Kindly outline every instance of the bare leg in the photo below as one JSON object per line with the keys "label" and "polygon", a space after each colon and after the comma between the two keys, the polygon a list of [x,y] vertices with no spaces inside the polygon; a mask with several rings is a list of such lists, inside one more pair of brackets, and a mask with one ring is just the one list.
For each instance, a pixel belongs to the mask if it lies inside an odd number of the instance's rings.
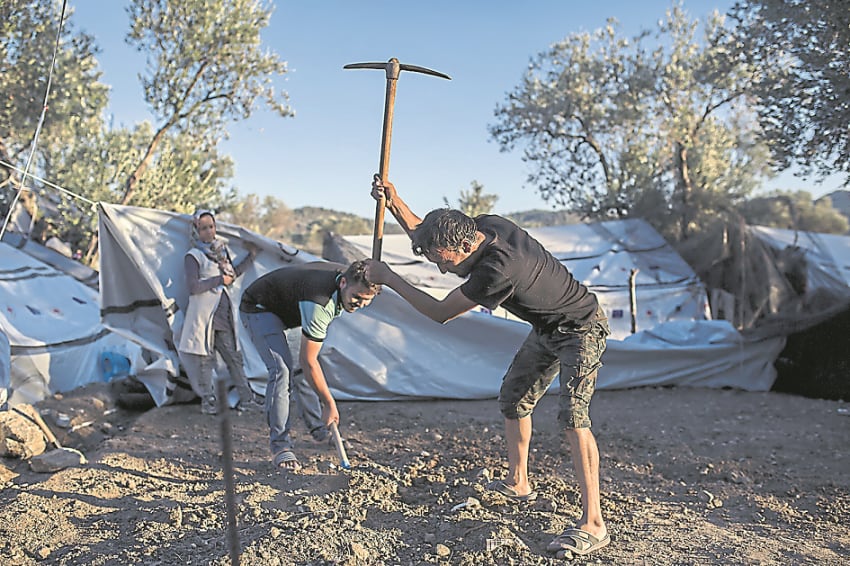
{"label": "bare leg", "polygon": [[530,415],[519,419],[505,419],[506,440],[508,453],[509,471],[505,482],[516,490],[518,495],[522,496],[527,495],[532,491],[528,478],[528,459],[532,429],[532,419]]}
{"label": "bare leg", "polygon": [[566,436],[570,444],[574,468],[581,492],[581,500],[583,513],[575,527],[590,533],[598,538],[604,537],[607,531],[601,512],[599,478],[599,453],[595,438],[589,428],[582,428],[578,429],[566,429]]}

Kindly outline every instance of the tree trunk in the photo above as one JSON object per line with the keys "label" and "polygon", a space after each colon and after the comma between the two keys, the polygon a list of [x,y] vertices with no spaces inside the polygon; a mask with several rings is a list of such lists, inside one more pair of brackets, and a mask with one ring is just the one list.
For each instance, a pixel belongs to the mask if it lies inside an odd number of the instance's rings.
{"label": "tree trunk", "polygon": [[677,142],[675,162],[676,166],[676,186],[681,198],[682,208],[679,219],[680,227],[680,238],[683,240],[688,238],[691,207],[690,198],[692,191],[692,187],[687,160],[687,149],[681,142]]}
{"label": "tree trunk", "polygon": [[96,232],[93,234],[84,259],[84,263],[89,267],[98,271],[99,271],[99,265],[97,268],[95,265],[98,261],[99,258],[97,253],[98,249],[98,236]]}
{"label": "tree trunk", "polygon": [[155,151],[166,132],[171,126],[173,122],[169,122],[158,131],[152,139],[143,158],[134,171],[128,178],[125,184],[124,193],[120,202],[121,205],[128,205],[135,194],[138,181],[144,173],[152,161]]}

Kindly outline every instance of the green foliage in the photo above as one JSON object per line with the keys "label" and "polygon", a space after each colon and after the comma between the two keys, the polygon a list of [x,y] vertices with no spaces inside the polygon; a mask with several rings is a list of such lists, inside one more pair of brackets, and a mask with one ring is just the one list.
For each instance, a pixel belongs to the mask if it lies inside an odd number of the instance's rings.
{"label": "green foliage", "polygon": [[850,220],[850,191],[846,190],[836,190],[818,200],[828,201],[834,209],[840,212],[844,216]]}
{"label": "green foliage", "polygon": [[738,54],[757,71],[752,93],[758,98],[760,120],[766,140],[780,168],[797,165],[802,172],[822,178],[840,172],[846,173],[846,183],[850,183],[850,105],[850,7],[846,0],[745,0],[737,3],[731,12],[738,23],[736,30]]}
{"label": "green foliage", "polygon": [[[487,214],[491,213],[494,206],[498,199],[498,195],[492,194],[483,194],[483,185],[477,181],[473,180],[469,191],[461,190],[458,202],[458,209],[470,217],[474,217],[483,214]],[[452,208],[448,201],[444,196],[445,207]]]}
{"label": "green foliage", "polygon": [[164,123],[217,141],[226,121],[249,118],[259,101],[264,102],[269,109],[283,117],[292,115],[287,93],[275,91],[274,79],[287,73],[286,63],[262,47],[261,32],[268,25],[272,10],[271,3],[252,0],[133,0],[129,9],[133,25],[127,41],[146,55],[150,63],[150,73],[142,79],[145,96],[155,116]]}
{"label": "green foliage", "polygon": [[[232,175],[232,162],[229,157],[219,155],[215,147],[201,147],[198,140],[186,134],[162,136],[161,149],[153,158],[152,165],[138,179],[138,192],[133,205],[189,213],[199,207],[217,209],[233,198],[233,189],[225,183]],[[45,169],[46,175],[58,184],[91,201],[120,202],[124,180],[133,173],[149,145],[152,134],[151,124],[144,122],[131,129],[102,130],[97,137],[81,138],[53,152]],[[95,210],[76,199],[48,195],[58,202],[58,215],[43,219],[47,232],[56,234],[76,248],[86,249],[91,243],[96,229],[97,214]]]}
{"label": "green foliage", "polygon": [[828,199],[821,199],[814,202],[811,194],[805,191],[777,191],[763,197],[754,198],[748,201],[741,207],[740,212],[748,224],[823,233],[844,234],[850,229],[847,218],[834,208]]}
{"label": "green foliage", "polygon": [[218,217],[228,222],[242,226],[250,230],[276,240],[290,243],[289,237],[294,232],[296,225],[295,213],[287,207],[284,202],[271,195],[262,198],[252,193],[235,201],[231,205],[220,211]]}
{"label": "green foliage", "polygon": [[[60,21],[61,1],[3,0],[0,4],[0,83],[0,160],[20,169],[25,169],[43,110]],[[99,81],[101,75],[95,57],[97,51],[90,36],[74,31],[72,22],[67,17],[61,31],[44,122],[40,132],[30,173],[40,176],[53,151],[77,140],[96,135],[101,125],[101,115],[107,103],[108,88]],[[4,217],[20,183],[20,175],[0,164],[0,210]]]}
{"label": "green foliage", "polygon": [[275,54],[262,48],[261,32],[268,25],[272,10],[271,4],[252,0],[133,0],[128,11],[132,21],[128,42],[147,55],[149,73],[141,78],[145,97],[159,124],[135,171],[127,178],[121,202],[126,204],[133,200],[141,177],[150,165],[165,133],[191,134],[202,148],[215,147],[219,140],[227,135],[226,124],[231,121],[249,118],[260,102],[281,117],[292,116],[287,93],[275,91],[274,79],[287,73],[286,63]]}
{"label": "green foliage", "polygon": [[[292,116],[286,92],[277,92],[272,81],[286,73],[286,63],[262,47],[260,35],[269,22],[272,4],[249,0],[132,0],[128,12],[132,20],[127,41],[146,54],[149,63],[141,80],[156,123],[145,122],[130,128],[107,129],[102,120],[109,90],[100,81],[93,38],[73,32],[70,16],[63,27],[49,101],[50,112],[39,140],[34,173],[87,199],[192,213],[197,207],[224,208],[236,202],[235,193],[229,182],[234,168],[230,157],[218,155],[218,142],[227,136],[227,122],[248,118],[261,103],[279,116]],[[40,116],[61,7],[61,2],[13,0],[0,3],[0,25],[4,40],[0,46],[0,92],[4,93],[0,114],[0,159],[22,168]],[[40,189],[38,206],[29,192],[28,210],[41,212],[35,237],[43,239],[53,234],[93,253],[96,212],[83,202]],[[0,166],[0,205],[10,202],[14,194],[8,170]]]}
{"label": "green foliage", "polygon": [[750,84],[748,67],[736,60],[732,42],[723,26],[723,18],[715,14],[700,28],[699,22],[689,20],[682,8],[674,6],[656,30],[652,47],[647,46],[648,30],[630,39],[618,37],[614,20],[597,32],[573,34],[534,58],[522,82],[496,110],[497,123],[489,127],[492,137],[507,151],[522,148],[524,160],[532,167],[528,179],[546,200],[568,208],[582,216],[598,219],[643,216],[670,239],[685,238],[712,216],[722,213],[750,193],[759,178],[768,171],[767,150],[754,138],[755,118],[747,104],[746,94]]}

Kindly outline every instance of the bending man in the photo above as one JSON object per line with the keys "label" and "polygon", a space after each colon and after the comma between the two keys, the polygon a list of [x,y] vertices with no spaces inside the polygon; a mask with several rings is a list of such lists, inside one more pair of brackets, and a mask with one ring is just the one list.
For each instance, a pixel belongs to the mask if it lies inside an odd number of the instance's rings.
{"label": "bending man", "polygon": [[440,301],[412,286],[382,262],[367,260],[366,277],[374,283],[390,286],[421,313],[442,324],[479,305],[492,310],[500,306],[532,325],[532,329],[504,376],[499,396],[500,409],[504,417],[509,468],[506,479],[489,483],[488,487],[514,500],[529,501],[537,497],[528,478],[528,459],[532,428],[531,414],[560,371],[559,418],[571,448],[573,463],[581,491],[582,515],[573,528],[568,529],[549,544],[548,550],[561,556],[568,553],[584,555],[604,546],[610,541],[600,508],[598,447],[590,428],[589,407],[609,330],[606,317],[599,307],[596,296],[583,285],[535,239],[510,221],[496,215],[482,215],[473,219],[457,210],[443,209],[432,210],[422,220],[410,210],[391,183],[382,184],[376,175],[373,185],[373,198],[386,198],[387,208],[412,240],[413,251],[438,266],[441,272],[455,274],[467,280]]}
{"label": "bending man", "polygon": [[[336,263],[316,262],[280,268],[258,278],[244,291],[240,305],[241,318],[269,372],[266,394],[266,410],[270,433],[270,445],[274,466],[294,471],[300,467],[294,452],[291,437],[290,392],[315,441],[329,441],[329,425],[339,422],[339,414],[318,359],[319,353],[331,322],[344,311],[352,312],[369,305],[380,289],[366,280],[364,261],[358,261],[347,267]],[[299,357],[300,365],[304,375],[292,373],[293,360],[286,340],[285,329],[302,327],[302,336]]]}

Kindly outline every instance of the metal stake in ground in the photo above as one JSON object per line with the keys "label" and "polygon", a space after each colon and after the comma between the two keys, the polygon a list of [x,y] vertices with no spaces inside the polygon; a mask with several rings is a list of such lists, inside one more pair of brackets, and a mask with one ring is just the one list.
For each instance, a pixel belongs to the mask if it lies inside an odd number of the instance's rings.
{"label": "metal stake in ground", "polygon": [[228,544],[231,566],[239,566],[240,556],[240,546],[236,520],[235,485],[233,474],[232,447],[232,440],[229,407],[227,396],[227,386],[225,380],[216,378],[216,389],[222,446],[222,458],[223,476],[225,487],[225,496],[227,523]]}
{"label": "metal stake in ground", "polygon": [[[423,67],[399,63],[398,59],[392,58],[386,63],[371,62],[367,63],[356,63],[345,65],[343,69],[385,69],[387,79],[379,172],[382,182],[386,182],[388,177],[393,114],[397,80],[401,71],[412,71],[451,80],[448,75]],[[372,259],[380,260],[382,243],[385,206],[385,199],[377,202],[376,209],[372,253]]]}

